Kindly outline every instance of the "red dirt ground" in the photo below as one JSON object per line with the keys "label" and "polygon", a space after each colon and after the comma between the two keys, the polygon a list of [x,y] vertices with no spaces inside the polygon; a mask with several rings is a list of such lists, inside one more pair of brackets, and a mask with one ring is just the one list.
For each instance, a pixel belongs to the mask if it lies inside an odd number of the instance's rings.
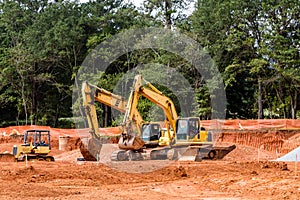
{"label": "red dirt ground", "polygon": [[[222,145],[236,143],[238,147],[222,160],[203,160],[202,162],[180,161],[169,162],[165,161],[142,161],[108,162],[104,164],[95,162],[77,162],[76,158],[81,157],[78,147],[79,138],[70,138],[65,151],[58,150],[58,138],[53,138],[51,155],[55,156],[56,162],[25,162],[21,163],[9,162],[0,162],[0,199],[29,199],[33,198],[40,199],[122,199],[135,200],[142,199],[146,200],[161,199],[262,199],[299,199],[300,193],[300,163],[276,163],[267,161],[274,159],[278,156],[273,148],[265,150],[265,144],[272,144],[272,137],[268,133],[249,136],[236,133],[228,133],[223,135]],[[2,137],[0,141],[0,152],[11,151],[12,145],[21,142],[20,138],[9,139]],[[275,139],[276,142],[280,137],[284,141],[280,149],[289,149],[285,142],[287,141],[291,144],[297,143],[297,132],[284,137],[285,133]],[[244,142],[240,138],[248,138]],[[265,139],[254,139],[260,137]],[[296,138],[295,142],[291,140]]]}

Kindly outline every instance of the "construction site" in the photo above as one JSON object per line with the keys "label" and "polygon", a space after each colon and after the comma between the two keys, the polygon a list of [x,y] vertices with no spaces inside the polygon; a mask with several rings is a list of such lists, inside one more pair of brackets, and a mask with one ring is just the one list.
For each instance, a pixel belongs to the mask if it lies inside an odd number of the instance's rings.
{"label": "construction site", "polygon": [[[44,126],[13,126],[0,129],[0,142],[1,188],[0,197],[4,199],[19,199],[28,198],[51,199],[133,199],[260,199],[299,199],[300,191],[300,165],[298,161],[300,154],[300,125],[299,120],[278,119],[252,120],[202,120],[198,117],[179,117],[173,101],[148,82],[144,84],[141,76],[137,74],[128,100],[86,82],[82,84],[82,102],[84,110],[84,118],[88,124],[86,128],[68,129],[61,129]],[[119,126],[100,128],[97,115],[95,102],[102,103],[125,114],[123,122]],[[140,96],[142,96],[161,108],[165,116],[165,121],[145,122],[137,107]]]}
{"label": "construction site", "polygon": [[[298,125],[295,120],[264,120],[260,122],[256,120],[227,120],[222,123],[226,129],[221,132],[217,143],[221,146],[236,145],[235,149],[230,152],[222,159],[205,159],[198,161],[177,159],[173,160],[150,160],[110,161],[106,154],[118,148],[116,143],[118,132],[118,128],[101,128],[100,132],[104,135],[114,133],[106,144],[103,144],[99,161],[81,161],[82,155],[79,149],[81,139],[77,131],[86,132],[86,130],[64,129],[56,129],[48,127],[30,126],[19,126],[0,129],[0,152],[3,154],[11,152],[14,145],[23,143],[23,131],[31,129],[45,129],[51,132],[51,151],[49,155],[55,157],[55,162],[39,161],[35,160],[20,162],[15,162],[7,157],[1,157],[1,188],[0,199],[20,199],[27,198],[50,199],[150,199],[295,199],[299,199],[300,191],[300,165],[298,161],[300,154],[300,132],[294,128]],[[278,130],[262,128],[269,125],[277,126]],[[204,126],[210,121],[203,121]],[[262,127],[256,130],[254,126]]]}
{"label": "construction site", "polygon": [[251,1],[183,0],[179,1],[165,0],[140,1],[132,0],[57,0],[53,1],[5,0],[0,2],[0,106],[0,200],[20,199],[71,200],[91,199],[116,200],[228,200],[261,199],[300,200],[300,65],[299,24],[300,0],[278,1]]}

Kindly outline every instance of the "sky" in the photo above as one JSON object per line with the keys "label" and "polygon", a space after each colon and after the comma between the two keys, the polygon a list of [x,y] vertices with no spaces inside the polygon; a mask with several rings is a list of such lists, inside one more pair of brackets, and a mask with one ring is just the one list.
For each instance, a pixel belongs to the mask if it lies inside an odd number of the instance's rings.
{"label": "sky", "polygon": [[[188,15],[190,15],[194,10],[195,1],[191,2],[193,3],[190,3],[188,9],[187,7],[184,13]],[[143,2],[143,0],[125,0],[123,1],[127,3],[129,2],[133,3],[137,8],[141,6]],[[81,3],[87,2],[90,0],[80,0]]]}

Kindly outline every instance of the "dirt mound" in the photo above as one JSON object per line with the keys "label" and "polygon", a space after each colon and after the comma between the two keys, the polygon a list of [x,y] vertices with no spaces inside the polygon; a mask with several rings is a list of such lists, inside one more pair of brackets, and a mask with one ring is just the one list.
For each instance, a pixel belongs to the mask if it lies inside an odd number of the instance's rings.
{"label": "dirt mound", "polygon": [[274,162],[266,161],[264,162],[260,162],[261,168],[265,169],[266,168],[276,168],[282,170],[288,170],[287,164],[283,162]]}
{"label": "dirt mound", "polygon": [[11,143],[23,143],[23,136],[21,135],[13,135],[11,136],[0,136],[0,144]]}
{"label": "dirt mound", "polygon": [[81,158],[82,157],[81,153],[79,149],[76,149],[76,150],[64,152],[56,155],[55,157],[54,155],[55,161],[57,161],[72,162],[72,163],[77,162],[77,158]]}
{"label": "dirt mound", "polygon": [[276,159],[276,153],[253,147],[241,145],[237,145],[235,149],[224,157],[223,160],[230,161],[244,161],[248,162],[253,161],[265,161],[269,160]]}

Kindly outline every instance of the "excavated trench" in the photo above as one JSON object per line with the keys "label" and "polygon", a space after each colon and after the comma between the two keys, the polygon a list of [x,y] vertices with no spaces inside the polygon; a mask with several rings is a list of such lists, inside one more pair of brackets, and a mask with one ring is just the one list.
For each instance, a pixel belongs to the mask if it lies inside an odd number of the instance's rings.
{"label": "excavated trench", "polygon": [[239,130],[235,131],[223,131],[219,136],[218,142],[233,143],[238,145],[249,146],[261,149],[272,152],[283,153],[287,153],[296,148],[300,146],[300,131],[292,130],[265,130],[259,131],[255,130],[251,131],[247,130],[243,131]]}

